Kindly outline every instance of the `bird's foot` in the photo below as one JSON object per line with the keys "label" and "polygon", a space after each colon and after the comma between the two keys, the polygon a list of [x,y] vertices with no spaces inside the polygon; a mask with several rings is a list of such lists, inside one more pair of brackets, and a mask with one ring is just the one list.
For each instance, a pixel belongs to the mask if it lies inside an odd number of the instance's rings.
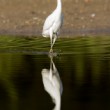
{"label": "bird's foot", "polygon": [[53,53],[53,49],[51,48],[49,52],[49,53]]}
{"label": "bird's foot", "polygon": [[53,53],[54,55],[53,50],[52,48],[51,48],[49,52],[49,57],[53,57]]}
{"label": "bird's foot", "polygon": [[49,57],[56,57],[57,55],[57,53],[52,51],[54,50],[52,49],[50,49],[49,53]]}

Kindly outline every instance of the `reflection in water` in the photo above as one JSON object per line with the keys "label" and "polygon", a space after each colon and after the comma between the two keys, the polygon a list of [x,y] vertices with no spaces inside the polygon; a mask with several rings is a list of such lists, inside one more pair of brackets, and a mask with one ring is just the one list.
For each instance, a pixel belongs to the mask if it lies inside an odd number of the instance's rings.
{"label": "reflection in water", "polygon": [[55,66],[54,62],[53,61],[53,57],[50,57],[50,69],[42,69],[42,73],[41,71],[42,75],[42,77],[45,90],[48,92],[52,99],[52,100],[55,104],[55,106],[53,110],[60,110],[61,104],[61,96],[63,89],[62,83],[58,72],[56,67]]}
{"label": "reflection in water", "polygon": [[[62,51],[60,55],[54,61],[57,62],[57,67],[59,71],[60,77],[54,63],[51,57],[49,62],[47,55],[46,50],[42,48],[46,47],[47,42],[45,43],[40,40],[31,40],[28,45],[26,40],[24,43],[25,39],[21,42],[21,40],[16,42],[14,38],[14,46],[12,41],[7,43],[5,42],[6,38],[1,42],[0,52],[8,49],[4,47],[9,48],[9,51],[13,51],[13,47],[17,53],[1,53],[0,56],[0,110],[50,110],[54,108],[54,110],[98,110],[96,109],[103,110],[110,110],[110,38],[101,38],[97,37],[95,40],[93,37],[87,37],[89,38],[67,39],[63,40],[63,43],[57,45]],[[52,98],[55,104],[55,108],[53,105],[48,94],[44,90],[45,89],[49,93]],[[63,84],[64,89],[62,98],[61,99],[62,88],[62,84],[60,78],[61,77]],[[50,69],[42,69],[44,68],[48,68],[50,62]],[[23,50],[19,54],[19,50]],[[40,75],[42,70],[42,76]],[[60,104],[61,106],[62,109],[60,109]],[[37,41],[37,46],[35,45]],[[43,78],[43,83],[41,82]],[[44,82],[44,87],[42,86]],[[48,52],[48,45],[47,50]],[[62,38],[61,41],[62,43]]]}

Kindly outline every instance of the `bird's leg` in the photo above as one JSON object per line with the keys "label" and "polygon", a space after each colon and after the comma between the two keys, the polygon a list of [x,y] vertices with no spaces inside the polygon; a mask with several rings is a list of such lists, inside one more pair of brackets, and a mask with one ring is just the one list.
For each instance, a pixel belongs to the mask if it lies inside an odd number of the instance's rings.
{"label": "bird's leg", "polygon": [[51,45],[50,52],[51,53],[53,53],[53,50]]}
{"label": "bird's leg", "polygon": [[52,73],[53,75],[52,70],[52,62],[50,62],[50,73],[49,77],[52,82]]}
{"label": "bird's leg", "polygon": [[50,30],[50,38],[51,46],[50,53],[54,52],[53,51],[52,47],[53,49],[53,33],[51,28]]}
{"label": "bird's leg", "polygon": [[52,49],[55,42],[57,38],[57,34],[54,34],[54,38],[51,38],[51,46],[50,53],[53,53],[53,49]]}
{"label": "bird's leg", "polygon": [[52,48],[57,38],[57,34],[54,34],[54,36],[52,46]]}

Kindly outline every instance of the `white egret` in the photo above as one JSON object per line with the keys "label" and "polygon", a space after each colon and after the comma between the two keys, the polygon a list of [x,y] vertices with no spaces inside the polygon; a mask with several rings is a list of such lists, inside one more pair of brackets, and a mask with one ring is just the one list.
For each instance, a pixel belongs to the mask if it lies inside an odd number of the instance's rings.
{"label": "white egret", "polygon": [[55,66],[54,62],[53,61],[51,57],[50,68],[51,69],[43,69],[41,73],[42,75],[43,82],[45,90],[49,93],[52,99],[52,100],[55,104],[55,106],[53,110],[60,110],[61,102],[61,96],[63,89],[62,83],[58,72],[56,67]]}
{"label": "white egret", "polygon": [[53,51],[52,49],[55,42],[58,36],[59,31],[62,25],[63,21],[62,6],[61,0],[57,0],[57,6],[55,10],[47,17],[44,23],[43,29],[42,33],[43,37],[50,37],[51,45],[51,47],[50,52],[54,52]]}

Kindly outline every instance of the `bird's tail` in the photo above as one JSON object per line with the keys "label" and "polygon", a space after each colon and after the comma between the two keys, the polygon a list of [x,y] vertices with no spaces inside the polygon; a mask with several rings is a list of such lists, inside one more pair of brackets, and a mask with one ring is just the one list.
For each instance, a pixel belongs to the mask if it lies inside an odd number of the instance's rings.
{"label": "bird's tail", "polygon": [[44,37],[49,37],[43,34],[41,35]]}
{"label": "bird's tail", "polygon": [[43,31],[42,34],[43,37],[49,37],[49,35],[48,31]]}

